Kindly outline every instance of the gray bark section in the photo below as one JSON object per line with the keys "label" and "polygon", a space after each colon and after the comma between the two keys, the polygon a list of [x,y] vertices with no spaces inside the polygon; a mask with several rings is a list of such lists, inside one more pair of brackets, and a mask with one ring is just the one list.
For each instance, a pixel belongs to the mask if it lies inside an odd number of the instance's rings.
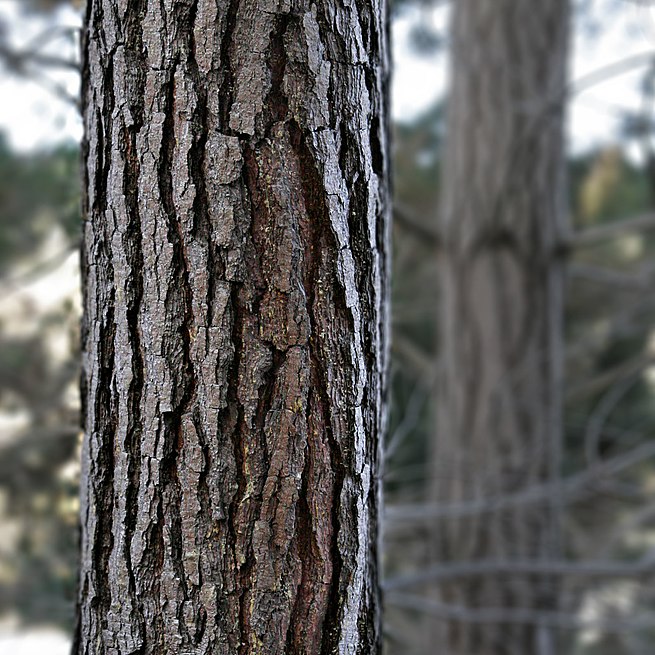
{"label": "gray bark section", "polygon": [[386,64],[384,1],[320,2],[288,0],[90,0],[86,20],[83,82],[85,175],[83,369],[84,423],[81,566],[76,654],[365,654],[378,652],[377,549],[378,467],[386,352],[386,250],[388,202],[384,100]]}
{"label": "gray bark section", "polygon": [[[443,246],[440,264],[440,349],[441,375],[436,408],[438,429],[434,453],[434,502],[454,503],[498,497],[557,479],[560,464],[562,365],[562,265],[558,250],[566,230],[563,130],[568,30],[568,0],[492,0],[457,0],[453,10],[452,90],[449,104],[440,229]],[[496,511],[476,517],[446,519],[435,528],[437,561],[544,559],[557,555],[559,540],[557,489],[544,504]],[[471,608],[552,609],[557,605],[557,586],[541,576],[502,575],[440,585],[439,601]],[[480,625],[432,620],[431,639],[446,634],[449,655],[553,655],[552,635],[539,627],[500,624]]]}

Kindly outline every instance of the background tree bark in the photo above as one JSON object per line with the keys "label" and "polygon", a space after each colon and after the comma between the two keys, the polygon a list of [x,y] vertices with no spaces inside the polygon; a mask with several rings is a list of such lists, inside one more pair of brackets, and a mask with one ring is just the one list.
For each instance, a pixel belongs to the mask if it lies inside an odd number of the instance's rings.
{"label": "background tree bark", "polygon": [[386,244],[388,203],[384,95],[386,68],[384,1],[311,3],[307,0],[90,0],[86,16],[83,81],[85,187],[83,365],[84,427],[82,486],[82,545],[76,654],[367,654],[378,652],[377,552],[378,460],[386,351]]}
{"label": "background tree bark", "polygon": [[[442,242],[439,279],[439,345],[441,372],[436,408],[438,428],[434,450],[434,501],[441,503],[494,498],[553,480],[553,495],[547,503],[446,520],[435,527],[435,557],[440,561],[547,559],[558,552],[559,535],[556,480],[560,472],[562,368],[562,263],[558,250],[565,234],[566,203],[563,128],[569,14],[567,0],[536,2],[529,0],[458,0],[453,7],[452,44],[452,88],[448,103],[448,127],[439,229]],[[557,589],[547,578],[511,575],[474,577],[439,586],[439,601],[470,608],[553,609],[557,603]],[[551,635],[535,626],[436,621],[429,632],[433,640],[446,629],[449,655],[522,655],[554,653]]]}

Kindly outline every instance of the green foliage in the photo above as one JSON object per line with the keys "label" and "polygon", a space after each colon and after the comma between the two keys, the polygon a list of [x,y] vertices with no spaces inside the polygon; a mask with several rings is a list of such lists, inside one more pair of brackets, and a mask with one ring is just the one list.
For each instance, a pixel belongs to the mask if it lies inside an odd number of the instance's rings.
{"label": "green foliage", "polygon": [[80,227],[78,150],[75,145],[62,146],[50,152],[27,156],[19,156],[11,152],[4,138],[0,135],[0,235],[0,275],[6,275],[17,262],[35,253],[56,224],[60,225],[72,242],[77,241]]}
{"label": "green foliage", "polygon": [[[27,425],[18,429],[2,429],[0,436],[0,530],[14,535],[0,553],[0,615],[18,611],[24,621],[56,623],[71,628],[75,578],[77,506],[77,484],[74,474],[62,474],[76,455],[78,411],[69,396],[78,378],[77,315],[70,303],[45,310],[32,306],[28,297],[20,298],[20,285],[5,283],[16,278],[14,269],[32,271],[36,263],[48,257],[41,252],[55,230],[71,248],[79,240],[80,222],[78,147],[69,145],[34,155],[19,155],[11,151],[4,138],[0,138],[0,300],[3,304],[0,318],[0,413],[4,418],[24,414],[28,416]],[[69,348],[54,357],[51,345],[56,341],[67,343]]]}
{"label": "green foliage", "polygon": [[429,210],[432,215],[438,199],[440,174],[439,169],[444,133],[445,106],[440,102],[435,104],[416,119],[407,123],[397,123],[394,127],[393,141],[394,149],[394,194],[397,202],[414,207],[418,211]]}
{"label": "green foliage", "polygon": [[[387,491],[390,498],[410,495],[419,496],[429,473],[429,443],[433,434],[432,393],[436,322],[434,313],[435,301],[436,258],[433,244],[426,240],[420,230],[430,232],[436,228],[436,207],[439,189],[439,162],[443,137],[443,105],[437,104],[413,121],[394,124],[393,143],[394,196],[398,210],[395,215],[393,237],[392,313],[393,329],[391,396],[389,431],[390,439],[397,447],[388,464]],[[401,216],[400,208],[412,215],[415,225],[409,225]]]}

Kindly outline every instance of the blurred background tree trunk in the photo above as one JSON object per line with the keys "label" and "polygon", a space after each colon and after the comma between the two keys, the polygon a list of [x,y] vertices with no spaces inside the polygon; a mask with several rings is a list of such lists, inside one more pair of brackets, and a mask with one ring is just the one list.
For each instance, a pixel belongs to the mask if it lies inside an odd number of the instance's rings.
{"label": "blurred background tree trunk", "polygon": [[[433,450],[433,501],[439,505],[491,500],[553,482],[553,491],[543,503],[468,513],[445,519],[434,526],[434,555],[438,562],[493,560],[545,560],[558,554],[560,525],[556,481],[560,471],[562,419],[563,317],[563,269],[560,247],[567,233],[563,129],[569,13],[568,0],[535,3],[531,0],[458,0],[453,7],[452,40],[452,86],[448,101],[446,149],[444,157],[439,226],[440,241],[438,334],[440,375],[436,400],[437,432]],[[557,652],[546,629],[511,620],[511,610],[554,610],[557,606],[558,588],[545,579],[507,574],[465,578],[439,586],[438,602],[462,608],[462,620],[430,619],[432,642],[446,633],[448,655],[552,655]],[[481,607],[508,610],[508,621],[486,623],[473,615]]]}
{"label": "blurred background tree trunk", "polygon": [[125,2],[92,0],[87,7],[83,85],[85,189],[83,252],[83,396],[85,435],[82,458],[82,552],[76,653],[208,653],[225,655],[355,653],[379,652],[377,569],[378,456],[385,358],[387,189],[385,88],[387,72],[383,2],[334,3],[286,2]]}

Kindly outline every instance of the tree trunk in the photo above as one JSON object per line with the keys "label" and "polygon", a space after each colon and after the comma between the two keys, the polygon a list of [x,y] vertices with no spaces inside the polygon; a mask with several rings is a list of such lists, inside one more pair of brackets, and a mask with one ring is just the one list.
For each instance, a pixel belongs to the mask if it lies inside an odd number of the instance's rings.
{"label": "tree trunk", "polygon": [[308,0],[90,0],[86,18],[83,79],[85,214],[82,264],[84,284],[83,354],[84,440],[81,501],[82,545],[76,654],[368,654],[378,652],[377,552],[378,466],[386,351],[386,249],[388,201],[384,99],[386,54],[383,0],[312,3]]}
{"label": "tree trunk", "polygon": [[[441,504],[501,497],[552,481],[554,488],[548,503],[519,506],[446,520],[435,529],[436,556],[439,561],[546,559],[558,552],[559,513],[555,481],[560,471],[562,364],[562,264],[558,249],[565,232],[566,203],[563,128],[569,15],[567,0],[492,0],[458,0],[454,6],[452,37],[452,87],[449,104],[440,229],[444,245],[440,263],[440,381],[436,406],[438,428],[434,453],[434,500]],[[431,637],[446,632],[449,655],[508,655],[555,654],[552,635],[536,626],[518,623],[511,610],[550,610],[557,606],[557,589],[550,581],[534,576],[508,575],[483,578],[473,576],[439,587],[439,601],[469,610],[492,608],[508,611],[506,623],[487,623],[473,612],[471,621],[435,621],[430,630]]]}

